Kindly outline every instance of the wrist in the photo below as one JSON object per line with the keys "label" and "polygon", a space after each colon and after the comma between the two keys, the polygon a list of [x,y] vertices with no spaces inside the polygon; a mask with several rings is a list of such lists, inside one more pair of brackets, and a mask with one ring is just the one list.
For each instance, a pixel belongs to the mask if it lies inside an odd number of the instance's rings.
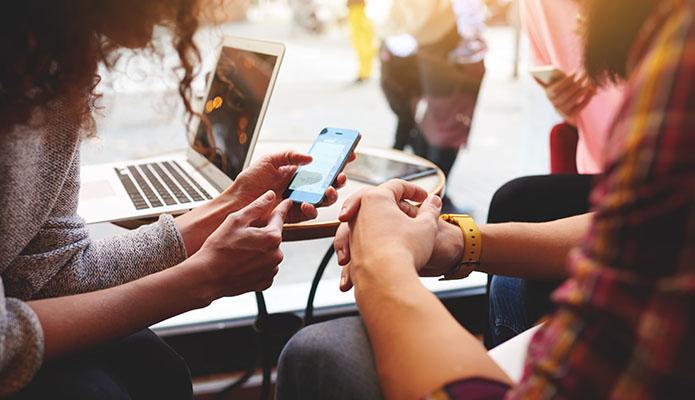
{"label": "wrist", "polygon": [[207,268],[208,262],[199,253],[167,271],[175,274],[175,280],[178,284],[176,294],[178,296],[182,296],[186,298],[192,309],[207,307],[211,302],[221,297],[221,291],[212,275]]}
{"label": "wrist", "polygon": [[460,263],[464,256],[465,244],[465,238],[459,226],[457,226],[441,219],[438,221],[441,231],[444,232],[444,242],[449,251],[447,254],[447,259],[445,265],[447,266],[446,270],[442,271],[442,275],[447,272]]}
{"label": "wrist", "polygon": [[416,292],[418,288],[422,288],[422,285],[416,273],[409,267],[400,268],[379,269],[376,273],[368,274],[362,274],[354,285],[355,290],[354,294],[357,305],[361,312],[364,312],[366,308],[374,307],[379,308],[392,301],[406,301],[411,299],[412,293]]}
{"label": "wrist", "polygon": [[413,282],[419,282],[414,260],[412,256],[406,252],[400,252],[392,254],[371,255],[358,260],[351,261],[351,277],[355,286],[356,292],[367,292],[376,291],[382,293],[388,292],[394,290],[399,291],[406,285]]}
{"label": "wrist", "polygon": [[186,252],[189,257],[197,252],[210,234],[215,231],[228,215],[239,209],[236,199],[230,196],[223,198],[220,196],[211,201],[176,218],[175,222],[183,240]]}

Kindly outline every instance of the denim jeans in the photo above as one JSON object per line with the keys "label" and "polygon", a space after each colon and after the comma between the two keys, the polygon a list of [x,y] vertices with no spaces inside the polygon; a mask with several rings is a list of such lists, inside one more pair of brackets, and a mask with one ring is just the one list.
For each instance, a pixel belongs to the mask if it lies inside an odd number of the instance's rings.
{"label": "denim jeans", "polygon": [[320,399],[343,400],[362,400],[381,399],[382,395],[370,342],[360,317],[349,317],[330,321],[309,326],[297,333],[288,343],[281,354],[278,365],[276,395],[276,400],[305,400]]}
{"label": "denim jeans", "polygon": [[490,286],[489,299],[489,315],[491,346],[494,347],[508,340],[529,328],[533,322],[529,321],[526,311],[527,308],[525,292],[526,286],[526,281],[522,279],[502,276],[493,276]]}
{"label": "denim jeans", "polygon": [[[544,175],[518,178],[507,183],[497,190],[491,202],[488,217],[488,223],[521,222],[545,222],[589,212],[589,195],[594,177],[590,175]],[[529,280],[498,276],[492,276],[489,283],[489,325],[485,337],[486,347],[492,348],[530,328],[542,317],[554,309],[549,295],[560,282]]]}

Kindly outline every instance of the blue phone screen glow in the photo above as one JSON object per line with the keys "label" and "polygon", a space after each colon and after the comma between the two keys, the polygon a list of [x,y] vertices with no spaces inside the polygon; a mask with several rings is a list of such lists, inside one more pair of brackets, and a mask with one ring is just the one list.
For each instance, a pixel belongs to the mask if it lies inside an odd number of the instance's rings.
{"label": "blue phone screen glow", "polygon": [[344,134],[338,135],[329,130],[328,133],[322,134],[312,146],[309,152],[313,159],[311,163],[300,167],[297,173],[288,188],[292,192],[289,198],[298,201],[303,201],[308,200],[304,197],[307,193],[321,198],[327,189],[333,182],[339,171],[344,161],[349,155],[358,134]]}

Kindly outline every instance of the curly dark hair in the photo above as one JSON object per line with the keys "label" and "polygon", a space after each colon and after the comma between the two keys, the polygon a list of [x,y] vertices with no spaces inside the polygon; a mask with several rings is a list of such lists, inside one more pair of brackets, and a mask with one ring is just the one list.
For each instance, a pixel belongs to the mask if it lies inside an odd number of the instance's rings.
{"label": "curly dark hair", "polygon": [[[189,115],[193,115],[190,100],[190,85],[201,58],[192,37],[198,28],[199,0],[23,0],[1,5],[0,16],[0,132],[7,132],[17,125],[28,124],[35,110],[47,106],[59,99],[61,118],[68,118],[82,128],[81,133],[94,134],[95,125],[92,113],[99,95],[95,90],[100,78],[97,71],[101,62],[108,68],[116,63],[119,48],[141,49],[154,48],[153,37],[155,26],[164,26],[171,32],[172,44],[180,58],[180,81],[178,89]],[[32,120],[32,124],[43,124]]]}

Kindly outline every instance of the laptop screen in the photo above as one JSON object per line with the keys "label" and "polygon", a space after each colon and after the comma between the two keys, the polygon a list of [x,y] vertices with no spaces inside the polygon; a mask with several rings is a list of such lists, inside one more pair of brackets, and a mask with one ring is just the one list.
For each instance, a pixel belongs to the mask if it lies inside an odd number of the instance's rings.
{"label": "laptop screen", "polygon": [[203,116],[193,139],[192,148],[213,163],[233,181],[244,167],[259,119],[263,104],[277,60],[277,56],[254,52],[231,47],[223,47],[216,68],[203,110]]}

